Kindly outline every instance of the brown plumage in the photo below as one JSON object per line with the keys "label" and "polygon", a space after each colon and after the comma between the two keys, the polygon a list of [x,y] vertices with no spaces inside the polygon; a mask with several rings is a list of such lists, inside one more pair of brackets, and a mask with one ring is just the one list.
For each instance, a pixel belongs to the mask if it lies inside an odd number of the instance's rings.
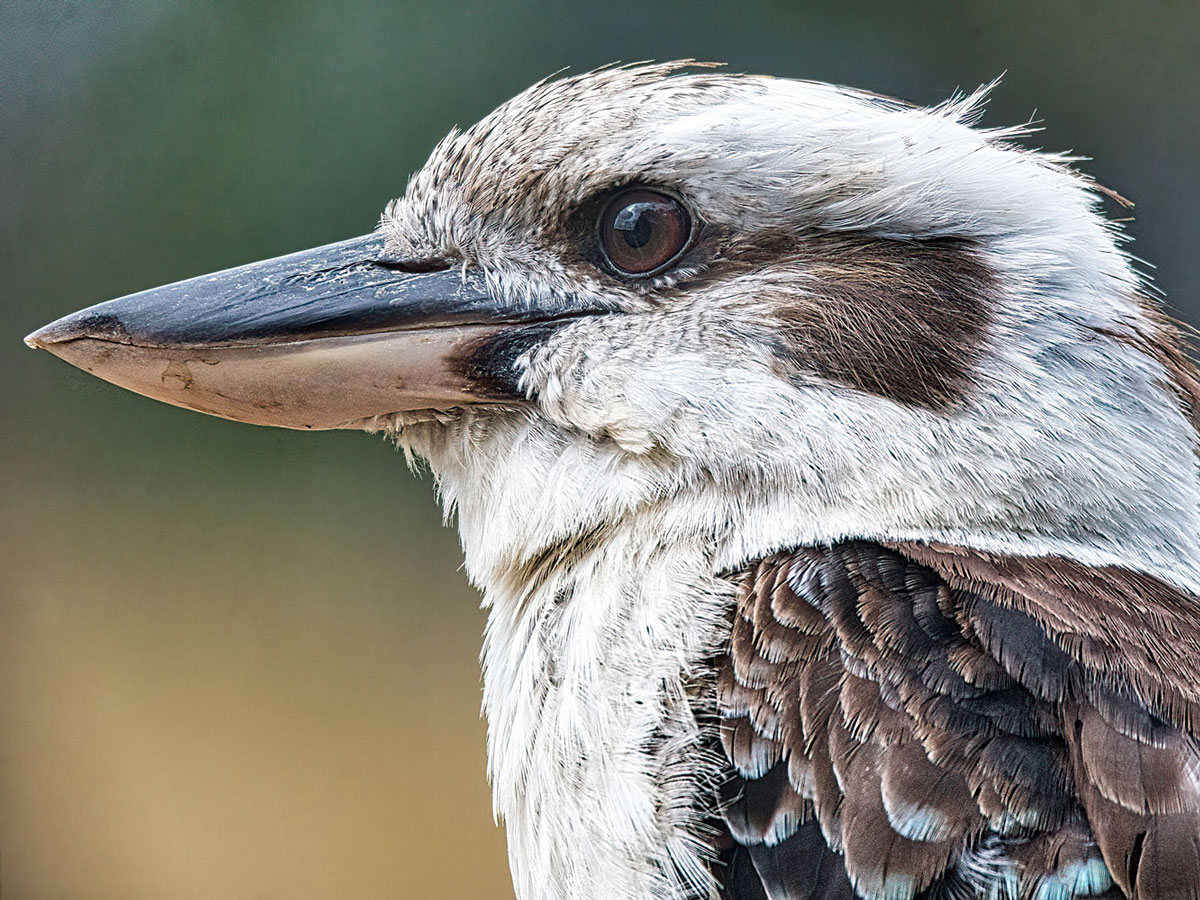
{"label": "brown plumage", "polygon": [[[1115,568],[1091,570],[1061,559],[1011,559],[941,546],[853,542],[774,555],[751,568],[742,580],[729,652],[718,664],[722,743],[732,766],[723,806],[731,836],[750,853],[767,897],[809,898],[850,885],[862,897],[978,896],[1049,898],[1103,895],[1113,889],[1140,900],[1196,895],[1200,887],[1200,749],[1191,730],[1197,684],[1177,681],[1181,672],[1200,670],[1196,641],[1182,628],[1199,601],[1147,576]],[[822,835],[822,882],[805,881],[812,871],[781,865],[799,843],[811,847],[814,824]]]}
{"label": "brown plumage", "polygon": [[777,333],[782,349],[778,355],[787,370],[810,374],[903,403],[937,409],[954,405],[971,387],[970,373],[981,351],[996,276],[970,242],[949,238],[910,241],[846,234],[791,239],[787,253],[776,253],[770,264],[776,268],[790,257],[812,283],[812,294],[779,303]]}

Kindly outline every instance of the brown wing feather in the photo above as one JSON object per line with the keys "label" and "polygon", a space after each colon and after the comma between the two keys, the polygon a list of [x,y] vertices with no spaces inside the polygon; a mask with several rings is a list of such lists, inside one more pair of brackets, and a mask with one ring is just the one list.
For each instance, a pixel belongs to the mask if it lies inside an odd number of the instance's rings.
{"label": "brown wing feather", "polygon": [[729,832],[746,853],[734,856],[724,895],[731,900],[862,896],[871,900],[909,900],[918,896],[1050,900],[1123,895],[1144,900],[1200,896],[1200,748],[1191,728],[1200,710],[1200,601],[1148,576],[1117,569],[1091,569],[1065,559],[1013,559],[937,545],[850,543],[778,554],[755,565],[742,579],[728,654],[717,665],[723,742],[732,770],[721,801]]}

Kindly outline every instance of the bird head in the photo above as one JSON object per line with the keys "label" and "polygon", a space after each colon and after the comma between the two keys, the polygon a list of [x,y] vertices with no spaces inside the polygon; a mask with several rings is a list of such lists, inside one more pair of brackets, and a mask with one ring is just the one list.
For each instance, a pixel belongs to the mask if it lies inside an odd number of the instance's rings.
{"label": "bird head", "polygon": [[1066,160],[1015,146],[1020,131],[975,128],[983,92],[928,109],[826,84],[698,71],[670,64],[618,68],[538,83],[466,130],[445,138],[370,236],[110,301],[60,320],[27,339],[102,377],[158,399],[243,421],[300,428],[346,427],[385,431],[431,463],[450,502],[458,507],[471,573],[483,581],[624,517],[644,515],[662,535],[703,533],[723,566],[784,546],[851,537],[934,538],[1008,552],[1063,552],[1102,564],[1116,555],[1191,581],[1200,569],[1200,495],[1191,412],[1194,382],[1171,328],[1150,301],[1098,208],[1102,194]]}

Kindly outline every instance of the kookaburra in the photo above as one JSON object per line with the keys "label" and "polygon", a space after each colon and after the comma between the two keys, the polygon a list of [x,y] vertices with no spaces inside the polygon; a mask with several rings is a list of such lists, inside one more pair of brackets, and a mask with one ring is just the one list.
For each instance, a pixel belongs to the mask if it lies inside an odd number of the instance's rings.
{"label": "kookaburra", "polygon": [[1120,248],[1118,230],[1098,212],[1101,190],[1058,158],[1015,147],[1013,131],[974,128],[982,94],[927,109],[827,84],[716,73],[675,64],[615,68],[536,84],[467,130],[449,134],[369,236],[136,294],[65,317],[26,339],[103,378],[157,399],[240,421],[292,427],[382,431],[432,468],[489,613],[483,655],[490,774],[520,900],[728,900],[1184,898],[1200,894],[1200,387],[1176,334]]}

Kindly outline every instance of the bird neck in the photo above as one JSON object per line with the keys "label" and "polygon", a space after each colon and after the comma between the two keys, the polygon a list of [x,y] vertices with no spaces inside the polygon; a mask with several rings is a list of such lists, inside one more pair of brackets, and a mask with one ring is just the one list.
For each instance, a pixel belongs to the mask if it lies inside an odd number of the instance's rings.
{"label": "bird neck", "polygon": [[728,630],[726,613],[732,601],[731,584],[713,575],[711,544],[698,538],[664,542],[661,525],[651,517],[612,524],[601,539],[557,547],[530,569],[521,585],[507,579],[483,586],[490,610],[484,649],[484,704],[489,730],[489,765],[496,813],[506,822],[513,871],[520,899],[568,897],[677,898],[708,896],[710,886],[702,834],[705,805],[718,769],[707,711],[712,709],[712,679],[706,666]]}
{"label": "bird neck", "polygon": [[704,829],[720,765],[713,715],[715,699],[710,661],[727,636],[735,587],[718,573],[717,538],[711,528],[682,513],[694,507],[672,491],[653,491],[643,468],[623,464],[620,453],[599,442],[545,428],[517,413],[490,417],[467,412],[460,421],[408,424],[400,437],[406,449],[429,460],[447,509],[456,511],[469,577],[482,590],[488,617],[483,656],[489,768],[496,815],[504,821],[519,900],[570,897],[622,900],[684,900],[713,894]]}

